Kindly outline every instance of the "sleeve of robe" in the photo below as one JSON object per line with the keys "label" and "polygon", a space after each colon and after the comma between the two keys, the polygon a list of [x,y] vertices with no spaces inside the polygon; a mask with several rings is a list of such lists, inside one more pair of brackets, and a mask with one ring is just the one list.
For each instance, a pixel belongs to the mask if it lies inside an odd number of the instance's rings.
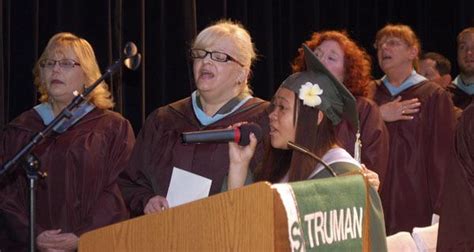
{"label": "sleeve of robe", "polygon": [[[127,164],[134,142],[134,133],[128,121],[124,120],[118,121],[114,121],[113,130],[109,127],[104,130],[111,131],[99,137],[103,138],[104,146],[97,146],[85,147],[77,152],[84,152],[103,151],[107,152],[107,163],[106,167],[100,167],[102,170],[90,176],[95,176],[100,175],[100,178],[95,178],[102,187],[98,192],[92,188],[85,188],[80,195],[81,209],[91,209],[86,213],[75,213],[81,220],[81,224],[72,230],[63,230],[63,232],[72,232],[79,236],[83,233],[112,223],[126,219],[128,216],[124,202],[117,183],[117,177]],[[1,208],[5,213],[8,227],[21,242],[26,242],[28,235],[28,183],[22,169],[16,169],[15,174],[11,174],[8,186],[2,189],[5,197],[2,201]],[[16,134],[11,134],[8,139],[2,141],[2,148],[8,148],[15,142],[23,143],[25,140],[18,139],[15,141]],[[36,223],[36,235],[51,228],[42,227],[40,224]],[[76,180],[71,187],[72,188],[82,183],[87,184],[88,181]],[[61,179],[61,177],[51,175],[51,178]],[[52,204],[64,204],[59,201]],[[107,135],[111,138],[103,137]],[[37,206],[41,203],[37,201]],[[62,219],[59,215],[57,219]]]}
{"label": "sleeve of robe", "polygon": [[468,183],[471,194],[474,196],[474,103],[473,101],[466,111],[461,120],[457,128],[456,135],[456,146],[455,144],[457,158],[462,166],[462,174],[466,179]]}
{"label": "sleeve of robe", "polygon": [[[120,125],[116,125],[116,132],[109,135],[115,135],[115,136],[109,145],[111,147],[107,150],[108,154],[106,171],[107,177],[104,182],[104,187],[97,200],[93,204],[95,205],[89,208],[93,210],[84,219],[86,220],[73,232],[78,236],[85,232],[113,223],[129,218],[128,212],[123,210],[127,208],[126,207],[120,190],[117,182],[119,174],[125,169],[128,163],[135,141],[134,133],[132,128],[128,121],[122,120]],[[82,201],[86,202],[89,195],[82,195],[85,199]]]}
{"label": "sleeve of robe", "polygon": [[474,103],[471,103],[465,110],[457,127],[456,134],[456,155],[458,163],[446,174],[445,185],[443,195],[443,201],[441,207],[437,247],[438,251],[469,251],[474,249],[474,153]]}
{"label": "sleeve of robe", "polygon": [[[375,171],[378,175],[381,183],[380,188],[383,183],[387,169],[388,164],[389,146],[389,134],[381,115],[379,108],[374,102],[365,98],[359,99],[358,98],[359,117],[361,128],[362,150],[362,163],[365,164],[368,169]],[[361,101],[365,99],[365,103]]]}
{"label": "sleeve of robe", "polygon": [[[227,174],[228,168],[228,145],[215,143],[203,145],[180,145],[180,132],[187,130],[198,130],[195,119],[190,120],[185,116],[195,116],[188,104],[181,101],[174,104],[157,109],[149,115],[138,137],[127,169],[120,175],[119,180],[121,189],[132,216],[143,215],[143,209],[150,198],[158,195],[166,197],[172,170],[169,166],[174,166],[192,169],[195,168],[203,176],[212,178],[212,174],[208,174],[210,168],[215,171]],[[256,153],[250,164],[250,170],[254,172],[254,167],[263,159],[264,146],[269,140],[268,134],[269,130],[268,121],[268,116],[265,110],[268,106],[268,102],[253,98],[243,106],[242,110],[233,115],[228,116],[213,125],[214,128],[223,128],[238,122],[247,121],[254,121],[262,127],[264,138],[257,146]],[[217,178],[213,184],[221,191],[223,175],[222,178]],[[208,163],[210,158],[214,158],[209,168],[202,168]]]}
{"label": "sleeve of robe", "polygon": [[[380,182],[383,183],[387,169],[389,150],[389,134],[384,121],[381,116],[378,106],[370,99],[362,97],[357,97],[357,107],[359,115],[361,134],[362,149],[361,150],[361,162],[366,165],[367,168],[376,172],[379,176]],[[356,132],[347,121],[344,121],[336,127],[337,139],[341,142],[343,148],[353,156],[354,152],[355,136]]]}
{"label": "sleeve of robe", "polygon": [[128,206],[132,216],[136,216],[143,215],[143,210],[146,204],[151,197],[155,196],[151,178],[153,174],[147,174],[150,159],[160,157],[152,157],[152,153],[153,143],[159,143],[159,134],[157,125],[155,123],[154,116],[156,115],[155,110],[147,119],[142,129],[139,134],[130,158],[129,164],[124,172],[120,175],[119,180],[120,187],[125,201]]}
{"label": "sleeve of robe", "polygon": [[[27,186],[23,169],[17,169],[14,173],[4,178],[8,179],[8,186],[0,186],[1,193],[4,194],[0,198],[1,202],[1,207],[4,214],[5,228],[10,240],[21,243],[26,243],[28,240],[29,224],[28,215],[29,217],[28,206],[28,197],[27,192],[16,189],[19,188],[23,188]],[[37,224],[35,231],[38,234],[46,229],[45,228]]]}
{"label": "sleeve of robe", "polygon": [[[5,228],[11,243],[17,242],[25,244],[28,240],[29,224],[29,205],[28,198],[29,200],[28,190],[21,190],[28,187],[28,185],[24,169],[18,165],[10,168],[0,179],[0,207],[3,212],[5,224]],[[22,146],[14,143],[28,142],[30,135],[18,134],[13,130],[5,129],[2,133],[0,141],[0,161],[2,165],[7,161],[8,157],[12,157],[20,148]],[[45,228],[37,224],[35,231],[37,234],[45,230]]]}
{"label": "sleeve of robe", "polygon": [[455,158],[450,151],[453,147],[454,132],[455,122],[455,118],[452,101],[449,95],[441,89],[438,89],[433,95],[433,96],[428,102],[428,104],[422,104],[422,106],[427,106],[428,108],[426,116],[427,124],[425,124],[426,129],[425,133],[429,134],[423,138],[429,140],[426,144],[426,153],[423,153],[425,159],[427,163],[427,168],[426,172],[427,174],[431,205],[435,213],[439,213],[441,194],[445,173],[449,173]]}

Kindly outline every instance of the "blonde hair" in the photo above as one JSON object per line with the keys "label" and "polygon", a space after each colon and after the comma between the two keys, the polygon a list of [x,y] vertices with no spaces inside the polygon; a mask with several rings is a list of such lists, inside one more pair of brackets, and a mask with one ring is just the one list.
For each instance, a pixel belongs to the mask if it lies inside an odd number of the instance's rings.
{"label": "blonde hair", "polygon": [[402,39],[410,47],[414,47],[418,50],[418,54],[414,60],[413,59],[413,64],[416,69],[418,64],[418,60],[421,50],[421,45],[419,40],[417,36],[413,30],[409,26],[401,24],[388,24],[377,32],[374,46],[378,44],[383,37],[394,37]]}
{"label": "blonde hair", "polygon": [[[34,83],[38,91],[41,95],[39,99],[40,102],[49,102],[49,96],[45,84],[41,81],[40,62],[65,49],[70,49],[74,52],[78,59],[78,62],[85,75],[86,80],[85,87],[89,86],[101,76],[101,73],[92,47],[86,40],[68,32],[62,32],[54,35],[49,41],[43,52],[33,68]],[[114,105],[112,96],[108,89],[108,85],[103,81],[88,95],[88,100],[97,107],[101,109],[111,109]]]}
{"label": "blonde hair", "polygon": [[[227,38],[230,39],[236,48],[235,55],[230,55],[245,66],[242,66],[247,69],[249,73],[248,76],[251,76],[251,67],[257,57],[256,51],[249,32],[244,28],[242,24],[229,20],[220,20],[201,31],[194,40],[192,48],[198,48],[202,49],[214,45],[222,40]],[[247,83],[248,79],[245,81],[246,87],[245,91],[251,93],[250,87]]]}

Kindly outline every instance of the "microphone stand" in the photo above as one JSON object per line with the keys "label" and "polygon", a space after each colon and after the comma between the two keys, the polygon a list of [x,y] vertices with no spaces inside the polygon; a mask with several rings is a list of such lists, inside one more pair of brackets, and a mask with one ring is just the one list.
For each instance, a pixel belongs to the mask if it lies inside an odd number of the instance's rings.
{"label": "microphone stand", "polygon": [[74,91],[75,96],[65,109],[64,108],[46,128],[34,135],[30,141],[26,144],[8,161],[0,169],[0,177],[17,164],[21,160],[26,171],[27,176],[29,180],[29,206],[29,251],[34,252],[35,250],[35,211],[36,207],[35,196],[36,182],[38,178],[38,175],[44,178],[47,174],[38,171],[39,165],[39,160],[31,153],[32,149],[45,139],[60,122],[73,116],[73,111],[82,104],[86,102],[86,98],[101,82],[115,73],[121,66],[122,62],[130,69],[136,70],[140,64],[141,56],[137,51],[136,45],[132,42],[128,42],[125,46],[124,52],[120,58],[107,68],[106,72],[101,76],[92,84],[84,89],[83,93],[79,93],[78,91]]}
{"label": "microphone stand", "polygon": [[289,148],[298,151],[302,153],[310,156],[317,161],[322,164],[324,168],[328,170],[330,174],[334,177],[338,177],[337,176],[333,169],[325,162],[320,158],[314,154],[310,151],[303,147],[296,145],[296,144],[289,141],[287,144]]}

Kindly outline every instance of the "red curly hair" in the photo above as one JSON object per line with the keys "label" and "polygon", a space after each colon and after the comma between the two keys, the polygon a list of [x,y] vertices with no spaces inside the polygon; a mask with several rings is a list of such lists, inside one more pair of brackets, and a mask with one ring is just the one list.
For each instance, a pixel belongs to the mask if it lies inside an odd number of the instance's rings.
{"label": "red curly hair", "polygon": [[[371,72],[371,59],[364,49],[358,46],[349,36],[345,31],[326,31],[322,32],[314,32],[310,40],[306,41],[305,43],[313,52],[323,41],[330,40],[336,41],[340,45],[342,50],[344,53],[344,78],[343,82],[344,84],[354,96],[360,96],[367,97],[368,93],[368,85],[372,79]],[[306,66],[304,58],[304,52],[302,47],[298,49],[298,56],[293,60],[292,67],[293,73],[306,70]]]}

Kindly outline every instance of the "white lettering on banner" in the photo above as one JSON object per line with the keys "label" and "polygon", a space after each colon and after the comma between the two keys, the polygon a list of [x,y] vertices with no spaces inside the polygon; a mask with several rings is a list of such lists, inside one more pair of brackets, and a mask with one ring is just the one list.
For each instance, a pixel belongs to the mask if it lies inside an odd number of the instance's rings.
{"label": "white lettering on banner", "polygon": [[308,214],[304,216],[304,219],[307,223],[308,227],[308,234],[310,245],[310,247],[314,247],[313,234],[313,230],[314,229],[310,228],[311,224],[311,220],[315,219],[314,214]]}
{"label": "white lettering on banner", "polygon": [[300,228],[297,222],[294,222],[291,228],[291,235],[293,243],[292,244],[292,251],[304,251],[303,244],[303,238],[300,231]]}
{"label": "white lettering on banner", "polygon": [[351,237],[352,240],[354,237],[354,233],[352,229],[352,217],[350,213],[350,209],[348,208],[346,209],[345,222],[345,235],[347,240],[349,238],[348,235],[348,233]]}
{"label": "white lettering on banner", "polygon": [[324,223],[323,225],[324,219],[323,221],[323,216],[322,212],[317,212],[313,214],[315,215],[314,216],[316,221],[315,229],[316,243],[319,244],[319,237],[318,233],[321,233],[321,239],[324,244],[325,240],[324,242],[323,227]]}
{"label": "white lettering on banner", "polygon": [[337,210],[333,210],[337,212],[336,213],[330,216],[332,216],[332,217],[334,229],[335,237],[335,241],[339,241],[343,239],[346,239],[345,235],[343,231],[344,227],[344,209],[340,209],[339,212],[339,217],[338,219]]}
{"label": "white lettering on banner", "polygon": [[311,249],[312,247],[344,241],[350,239],[355,239],[362,238],[362,231],[363,209],[362,207],[357,208],[353,206],[352,208],[340,209],[335,209],[327,211],[320,211],[304,215],[304,220],[307,225],[307,232],[309,239]]}
{"label": "white lettering on banner", "polygon": [[363,210],[364,209],[360,208],[360,217],[359,219],[358,214],[356,209],[354,206],[353,216],[354,214],[353,221],[353,228],[354,232],[356,235],[356,237],[362,238],[362,224],[363,214]]}

